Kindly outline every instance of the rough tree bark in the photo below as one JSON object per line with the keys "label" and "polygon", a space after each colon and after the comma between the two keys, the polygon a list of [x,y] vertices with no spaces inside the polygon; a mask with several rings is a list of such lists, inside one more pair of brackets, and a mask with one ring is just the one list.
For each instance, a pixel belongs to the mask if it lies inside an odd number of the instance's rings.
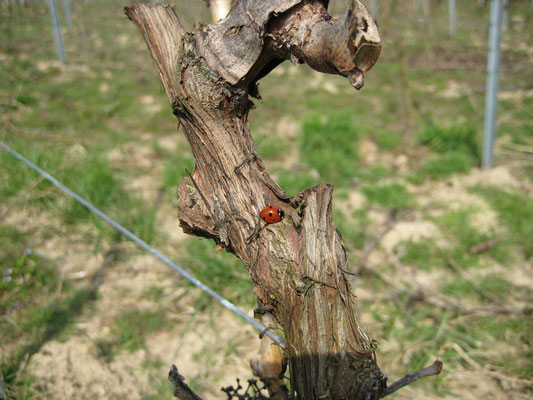
{"label": "rough tree bark", "polygon": [[[145,39],[175,114],[183,127],[196,162],[194,172],[179,185],[179,221],[186,233],[210,238],[241,259],[255,284],[254,292],[282,327],[287,342],[285,352],[289,364],[291,385],[299,399],[378,399],[384,390],[386,379],[377,366],[372,342],[361,329],[356,319],[355,300],[346,275],[347,258],[341,235],[332,221],[331,210],[332,186],[326,184],[307,189],[293,197],[288,196],[270,177],[255,150],[247,121],[248,112],[255,106],[248,96],[259,97],[256,82],[287,58],[297,63],[304,62],[317,71],[345,76],[357,90],[362,87],[365,73],[376,63],[381,47],[379,32],[374,20],[359,0],[351,0],[345,14],[331,18],[326,11],[328,0],[238,0],[224,20],[198,27],[193,33],[185,32],[172,8],[166,5],[136,4],[126,7],[126,14],[138,27]],[[283,208],[287,216],[282,222],[264,227],[258,217],[260,210],[270,203]]]}

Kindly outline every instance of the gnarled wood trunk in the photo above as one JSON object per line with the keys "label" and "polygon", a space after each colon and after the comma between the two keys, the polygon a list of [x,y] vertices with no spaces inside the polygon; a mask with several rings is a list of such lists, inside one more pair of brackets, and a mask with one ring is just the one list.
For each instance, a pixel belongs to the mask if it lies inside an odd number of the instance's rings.
{"label": "gnarled wood trunk", "polygon": [[[357,90],[362,87],[365,72],[376,62],[380,49],[380,38],[375,22],[358,0],[352,0],[344,15],[332,18],[326,13],[327,1],[271,0],[243,0],[237,1],[225,20],[198,28],[194,33],[185,33],[172,8],[164,5],[135,4],[126,8],[126,13],[143,34],[156,65],[173,110],[182,125],[196,161],[192,176],[184,179],[179,188],[179,221],[185,232],[213,239],[242,260],[250,273],[256,295],[280,323],[286,338],[286,356],[289,361],[291,385],[300,399],[378,399],[385,386],[385,379],[376,364],[372,345],[357,323],[353,296],[346,276],[347,258],[340,234],[332,221],[331,212],[332,185],[318,185],[289,198],[271,178],[254,148],[247,117],[253,105],[248,96],[258,96],[256,82],[282,61],[289,58],[296,62],[305,62],[318,71],[346,76]],[[285,220],[258,230],[262,223],[258,218],[260,210],[268,204],[277,205],[285,211]]]}

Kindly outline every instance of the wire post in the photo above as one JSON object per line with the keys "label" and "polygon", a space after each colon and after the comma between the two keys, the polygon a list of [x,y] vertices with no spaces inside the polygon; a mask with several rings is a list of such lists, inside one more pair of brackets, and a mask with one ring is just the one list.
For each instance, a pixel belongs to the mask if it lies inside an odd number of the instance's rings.
{"label": "wire post", "polygon": [[54,31],[55,40],[57,49],[58,57],[61,63],[66,64],[66,60],[61,31],[59,20],[57,5],[56,0],[48,0]]}
{"label": "wire post", "polygon": [[455,0],[448,0],[449,8],[449,31],[450,37],[454,37],[456,33],[456,4]]}
{"label": "wire post", "polygon": [[487,65],[487,75],[483,140],[482,169],[490,169],[493,165],[493,150],[496,132],[497,113],[498,103],[499,77],[500,55],[501,30],[502,12],[503,0],[491,0],[490,15],[488,56]]}
{"label": "wire post", "polygon": [[68,29],[72,29],[72,22],[71,11],[70,0],[63,0],[63,6],[65,14],[66,21]]}

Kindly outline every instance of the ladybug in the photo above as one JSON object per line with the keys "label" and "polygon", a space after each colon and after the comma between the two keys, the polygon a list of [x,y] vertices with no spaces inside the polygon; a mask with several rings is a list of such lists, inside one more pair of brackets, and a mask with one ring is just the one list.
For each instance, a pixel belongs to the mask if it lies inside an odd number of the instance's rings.
{"label": "ladybug", "polygon": [[271,205],[270,205],[266,207],[260,212],[260,216],[262,220],[269,224],[277,223],[281,221],[284,217],[284,211],[279,207]]}

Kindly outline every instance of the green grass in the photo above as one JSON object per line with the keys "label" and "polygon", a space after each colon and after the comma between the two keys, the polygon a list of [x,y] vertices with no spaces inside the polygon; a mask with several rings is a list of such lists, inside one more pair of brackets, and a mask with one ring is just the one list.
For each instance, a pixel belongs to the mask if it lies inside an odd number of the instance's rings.
{"label": "green grass", "polygon": [[[120,183],[114,175],[109,164],[103,160],[99,159],[94,159],[77,165],[69,170],[65,177],[67,185],[72,187],[75,192],[87,200],[96,207],[104,210],[122,200],[124,193],[121,193],[120,187]],[[91,211],[74,199],[69,199],[67,207],[63,208],[62,212],[65,223],[70,224],[74,223],[80,220],[85,220],[91,217]]]}
{"label": "green grass", "polygon": [[[48,182],[43,180],[40,175],[28,167],[25,167],[18,159],[3,150],[0,154],[0,164],[4,173],[0,178],[0,196],[7,199],[12,198],[19,195],[21,191],[33,187],[38,184],[36,189],[41,191],[49,189],[52,185]],[[35,163],[42,168],[52,173],[58,171],[62,165],[63,159],[60,149],[54,148],[50,146],[40,149],[35,146],[30,145],[25,148],[24,154],[26,158]],[[46,206],[49,202],[49,198],[45,198],[37,197],[37,203],[45,203]]]}
{"label": "green grass", "polygon": [[[167,325],[164,315],[163,310],[147,311],[143,311],[132,309],[127,311],[121,316],[115,320],[114,327],[111,332],[114,337],[112,344],[115,351],[122,349],[133,351],[137,350],[145,346],[144,341],[147,334],[164,329]],[[106,357],[110,357],[110,350],[107,348]]]}
{"label": "green grass", "polygon": [[379,147],[384,150],[394,150],[398,149],[401,145],[402,137],[396,133],[384,131],[380,131],[375,134],[374,138]]}
{"label": "green grass", "polygon": [[461,277],[455,278],[446,284],[443,290],[443,293],[459,298],[465,299],[472,296],[476,296],[482,299],[486,299],[492,296],[496,296],[500,298],[508,297],[513,287],[511,283],[501,274],[491,274],[474,280]]}
{"label": "green grass", "polygon": [[144,400],[158,400],[168,398],[168,396],[172,395],[172,390],[169,386],[168,382],[169,382],[167,377],[154,376],[152,382],[156,383],[151,388],[155,388],[155,393],[143,393],[141,399]]}
{"label": "green grass", "polygon": [[423,145],[438,153],[455,153],[455,152],[467,154],[477,161],[480,161],[480,146],[475,129],[471,126],[465,125],[456,125],[449,128],[433,124],[428,124],[422,128],[418,136],[418,142]]}
{"label": "green grass", "polygon": [[[472,210],[466,208],[450,212],[439,218],[436,221],[453,242],[452,247],[444,252],[447,256],[464,268],[472,266],[479,266],[483,259],[480,254],[470,254],[468,250],[479,244],[487,241],[496,237],[496,233],[482,233],[471,224],[471,214]],[[511,255],[507,240],[503,241],[488,249],[483,256],[490,256],[495,260],[502,263],[510,261]]]}
{"label": "green grass", "polygon": [[[413,306],[407,306],[407,295],[401,295],[400,300],[403,304],[397,302],[395,306],[388,306],[390,315],[385,316],[375,309],[374,317],[384,325],[383,340],[399,342],[405,350],[409,352],[409,357],[404,360],[406,370],[412,371],[425,367],[437,358],[443,361],[446,368],[455,368],[459,363],[462,368],[470,368],[462,354],[466,354],[481,365],[489,364],[501,369],[505,375],[512,374],[523,379],[531,379],[531,359],[527,357],[516,358],[512,352],[508,352],[506,347],[495,347],[499,343],[512,343],[517,348],[531,346],[531,338],[527,333],[533,326],[530,319],[511,314],[486,317],[471,315],[459,315],[451,310],[439,310],[438,314],[433,307],[418,303]],[[442,381],[434,381],[430,384],[437,392]],[[416,350],[412,351],[406,344],[417,342]],[[468,292],[462,301],[466,301],[472,294]],[[456,346],[462,349],[458,353]],[[461,396],[461,392],[454,394]],[[367,306],[373,310],[372,305]],[[451,292],[456,293],[455,289]]]}
{"label": "green grass", "polygon": [[175,193],[177,188],[183,179],[183,178],[187,176],[185,169],[186,167],[192,174],[194,166],[194,162],[190,154],[183,152],[179,152],[171,159],[167,159],[164,163],[164,183],[165,187],[169,193],[174,192]]}
{"label": "green grass", "polygon": [[423,239],[416,242],[412,241],[408,241],[398,246],[397,251],[401,251],[400,256],[401,261],[409,265],[413,265],[425,270],[428,270],[437,267],[442,267],[443,263],[442,256],[437,245],[433,239]]}
{"label": "green grass", "polygon": [[[473,318],[469,327],[473,336],[481,338],[485,335],[489,335],[499,342],[509,343],[518,348],[523,347],[527,349],[521,358],[510,355],[495,356],[489,361],[495,366],[522,379],[532,380],[533,376],[533,367],[531,347],[532,344],[531,337],[528,333],[533,329],[533,323],[530,318],[526,318],[510,315],[512,316],[483,317]],[[487,361],[485,357],[477,360],[479,362]]]}
{"label": "green grass", "polygon": [[484,197],[499,214],[502,222],[508,229],[510,240],[515,244],[521,248],[525,258],[529,258],[533,256],[533,243],[531,239],[533,236],[533,224],[530,222],[533,221],[533,200],[521,194],[513,193],[494,187],[486,186],[479,186],[472,189],[473,192]]}
{"label": "green grass", "polygon": [[251,282],[246,268],[239,259],[223,250],[216,252],[214,241],[196,238],[189,238],[186,244],[190,255],[183,258],[182,263],[188,266],[188,269],[193,272],[194,276],[201,281],[220,294],[237,304],[250,306],[254,304],[254,297],[252,291],[253,284]]}
{"label": "green grass", "polygon": [[0,258],[0,272],[2,280],[0,282],[0,313],[4,314],[19,307],[28,298],[32,298],[35,293],[49,294],[52,289],[53,283],[57,284],[58,280],[53,267],[50,262],[43,257],[34,253],[30,247],[24,247],[28,242],[28,234],[20,231],[15,227],[8,225],[4,225],[0,227],[0,239],[5,245]]}
{"label": "green grass", "polygon": [[409,208],[414,205],[414,201],[407,191],[406,187],[398,183],[389,184],[380,186],[364,186],[362,190],[370,204],[377,204],[385,207],[399,210]]}
{"label": "green grass", "polygon": [[145,292],[145,297],[150,300],[157,301],[161,299],[163,297],[164,293],[164,288],[158,286],[152,285]]}
{"label": "green grass", "polygon": [[[57,148],[45,146],[46,147],[31,146],[24,155],[40,167],[47,171],[72,190],[93,205],[117,220],[144,240],[149,243],[154,239],[155,212],[153,208],[143,202],[140,197],[123,189],[123,184],[107,160],[100,156],[71,158],[67,161],[65,155]],[[62,193],[49,182],[7,152],[0,152],[0,160],[7,174],[0,179],[0,196],[13,199],[13,207],[35,206],[41,209],[51,210],[62,219],[65,224],[70,225],[90,221],[97,227],[100,237],[110,237],[114,240],[121,240],[121,234],[104,222],[76,200]]]}
{"label": "green grass", "polygon": [[267,160],[278,160],[283,158],[285,154],[289,147],[288,141],[279,135],[275,134],[270,134],[258,138],[254,138],[255,143],[259,144],[258,150],[257,150],[261,157]]}
{"label": "green grass", "polygon": [[274,168],[271,172],[276,181],[285,192],[290,195],[293,196],[301,191],[319,184],[321,180],[315,172],[314,176],[310,170],[306,169],[297,172],[289,170],[285,168]]}
{"label": "green grass", "polygon": [[[4,245],[3,252],[0,258],[0,330],[2,334],[3,345],[11,343],[10,350],[5,352],[0,363],[0,369],[4,380],[9,389],[10,398],[24,399],[32,397],[34,393],[31,388],[32,378],[23,367],[27,359],[40,350],[42,345],[53,339],[65,339],[76,332],[71,326],[74,320],[86,306],[96,299],[96,292],[92,289],[75,289],[67,282],[63,283],[53,262],[32,251],[32,235],[9,225],[2,225],[0,229],[0,240]],[[61,293],[56,291],[60,284],[62,289]]]}
{"label": "green grass", "polygon": [[317,170],[321,179],[325,182],[336,184],[341,184],[345,183],[356,175],[357,162],[359,158],[359,149],[358,145],[359,135],[353,113],[349,111],[341,111],[330,115],[312,114],[306,117],[303,123],[300,139],[300,155],[302,162],[309,167]]}
{"label": "green grass", "polygon": [[527,165],[523,167],[523,171],[527,179],[533,180],[533,165]]}
{"label": "green grass", "polygon": [[471,220],[472,210],[466,208],[451,211],[433,220],[435,222],[443,234],[447,244],[443,246],[437,244],[434,238],[428,238],[417,241],[408,241],[398,245],[396,250],[404,263],[426,270],[437,268],[449,268],[451,263],[461,268],[480,267],[485,266],[489,259],[504,264],[513,259],[508,240],[502,240],[481,254],[470,254],[469,250],[475,246],[497,237],[495,232],[482,233],[472,225]]}
{"label": "green grass", "polygon": [[433,156],[426,161],[424,161],[413,178],[413,183],[420,183],[420,178],[423,180],[428,178],[431,179],[440,179],[448,177],[455,173],[467,173],[474,165],[474,160],[470,155],[462,152],[451,152],[445,154]]}
{"label": "green grass", "polygon": [[466,173],[474,166],[479,164],[481,159],[480,150],[480,145],[476,130],[473,126],[466,124],[447,127],[442,126],[435,123],[426,123],[419,132],[417,138],[418,144],[425,146],[433,152],[438,154],[429,157],[428,159],[422,162],[415,175],[411,176],[410,180],[414,183],[421,183],[426,179],[441,179],[446,178],[455,173]]}

